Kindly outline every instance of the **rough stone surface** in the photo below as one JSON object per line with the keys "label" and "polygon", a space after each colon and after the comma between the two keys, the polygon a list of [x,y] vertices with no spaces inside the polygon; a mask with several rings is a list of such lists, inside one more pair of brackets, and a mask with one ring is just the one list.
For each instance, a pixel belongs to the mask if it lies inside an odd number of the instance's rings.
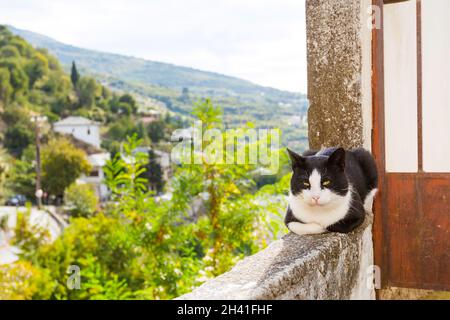
{"label": "rough stone surface", "polygon": [[363,67],[363,46],[367,41],[363,40],[366,34],[364,16],[367,9],[363,4],[367,1],[355,0],[306,0],[307,53],[308,75],[308,97],[310,104],[308,113],[309,135],[310,148],[315,149],[330,146],[342,146],[348,148],[364,145],[364,139],[367,134],[363,128],[363,103],[370,103],[371,98],[363,95],[363,88],[367,87],[363,81],[363,72],[368,69]]}
{"label": "rough stone surface", "polygon": [[348,234],[330,233],[326,234],[301,236],[289,233],[280,240],[274,242],[266,249],[241,261],[230,271],[207,282],[190,293],[182,296],[177,299],[209,300],[214,299],[356,299],[375,299],[374,290],[367,287],[368,274],[367,269],[373,262],[371,225],[372,219],[369,215],[363,225],[356,230]]}

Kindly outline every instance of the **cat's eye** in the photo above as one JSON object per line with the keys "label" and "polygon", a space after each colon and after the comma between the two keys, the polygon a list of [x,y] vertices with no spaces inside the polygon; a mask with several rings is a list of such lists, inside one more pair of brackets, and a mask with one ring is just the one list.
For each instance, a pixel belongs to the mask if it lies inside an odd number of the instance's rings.
{"label": "cat's eye", "polygon": [[303,182],[304,186],[310,187],[309,186],[311,185],[307,182]]}
{"label": "cat's eye", "polygon": [[330,180],[326,180],[321,183],[323,184],[321,185],[326,186],[330,184]]}

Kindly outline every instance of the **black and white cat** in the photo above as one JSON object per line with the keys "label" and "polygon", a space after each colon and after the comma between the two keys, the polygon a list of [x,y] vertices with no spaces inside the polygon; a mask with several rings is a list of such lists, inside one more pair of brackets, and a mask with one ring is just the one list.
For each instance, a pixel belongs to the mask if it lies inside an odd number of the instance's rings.
{"label": "black and white cat", "polygon": [[300,235],[324,233],[328,231],[346,233],[351,231],[364,222],[365,212],[371,212],[373,199],[377,190],[377,171],[375,162],[371,154],[363,148],[348,150],[341,148],[329,148],[318,151],[307,151],[302,156],[288,149],[289,155],[291,159],[293,172],[288,201],[288,207],[285,219],[285,223],[290,231]]}

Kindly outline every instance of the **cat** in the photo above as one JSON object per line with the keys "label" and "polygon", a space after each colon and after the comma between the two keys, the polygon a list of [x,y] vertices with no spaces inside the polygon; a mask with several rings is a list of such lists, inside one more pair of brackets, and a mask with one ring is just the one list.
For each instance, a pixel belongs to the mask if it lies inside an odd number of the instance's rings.
{"label": "cat", "polygon": [[287,148],[291,161],[293,173],[291,180],[287,212],[285,218],[285,223],[289,230],[300,235],[330,232],[348,233],[363,223],[366,212],[371,213],[373,199],[377,191],[378,178],[376,165],[373,157],[367,150],[360,148],[348,150],[342,148],[334,147],[315,151],[307,151],[302,156]]}

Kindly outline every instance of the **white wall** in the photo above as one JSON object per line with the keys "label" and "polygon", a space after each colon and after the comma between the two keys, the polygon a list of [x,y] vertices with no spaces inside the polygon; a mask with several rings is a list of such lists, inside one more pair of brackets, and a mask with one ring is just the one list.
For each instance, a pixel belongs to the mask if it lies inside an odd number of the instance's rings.
{"label": "white wall", "polygon": [[416,0],[384,6],[384,72],[385,94],[385,128],[386,172],[416,172],[418,167],[417,112],[417,67],[416,22]]}
{"label": "white wall", "polygon": [[422,2],[422,50],[423,102],[423,161],[424,171],[433,172],[450,172],[450,16],[450,0],[426,0]]}
{"label": "white wall", "polygon": [[97,147],[100,147],[100,137],[99,126],[97,125],[54,125],[54,130],[61,133],[72,134],[76,138],[80,140],[90,144]]}

